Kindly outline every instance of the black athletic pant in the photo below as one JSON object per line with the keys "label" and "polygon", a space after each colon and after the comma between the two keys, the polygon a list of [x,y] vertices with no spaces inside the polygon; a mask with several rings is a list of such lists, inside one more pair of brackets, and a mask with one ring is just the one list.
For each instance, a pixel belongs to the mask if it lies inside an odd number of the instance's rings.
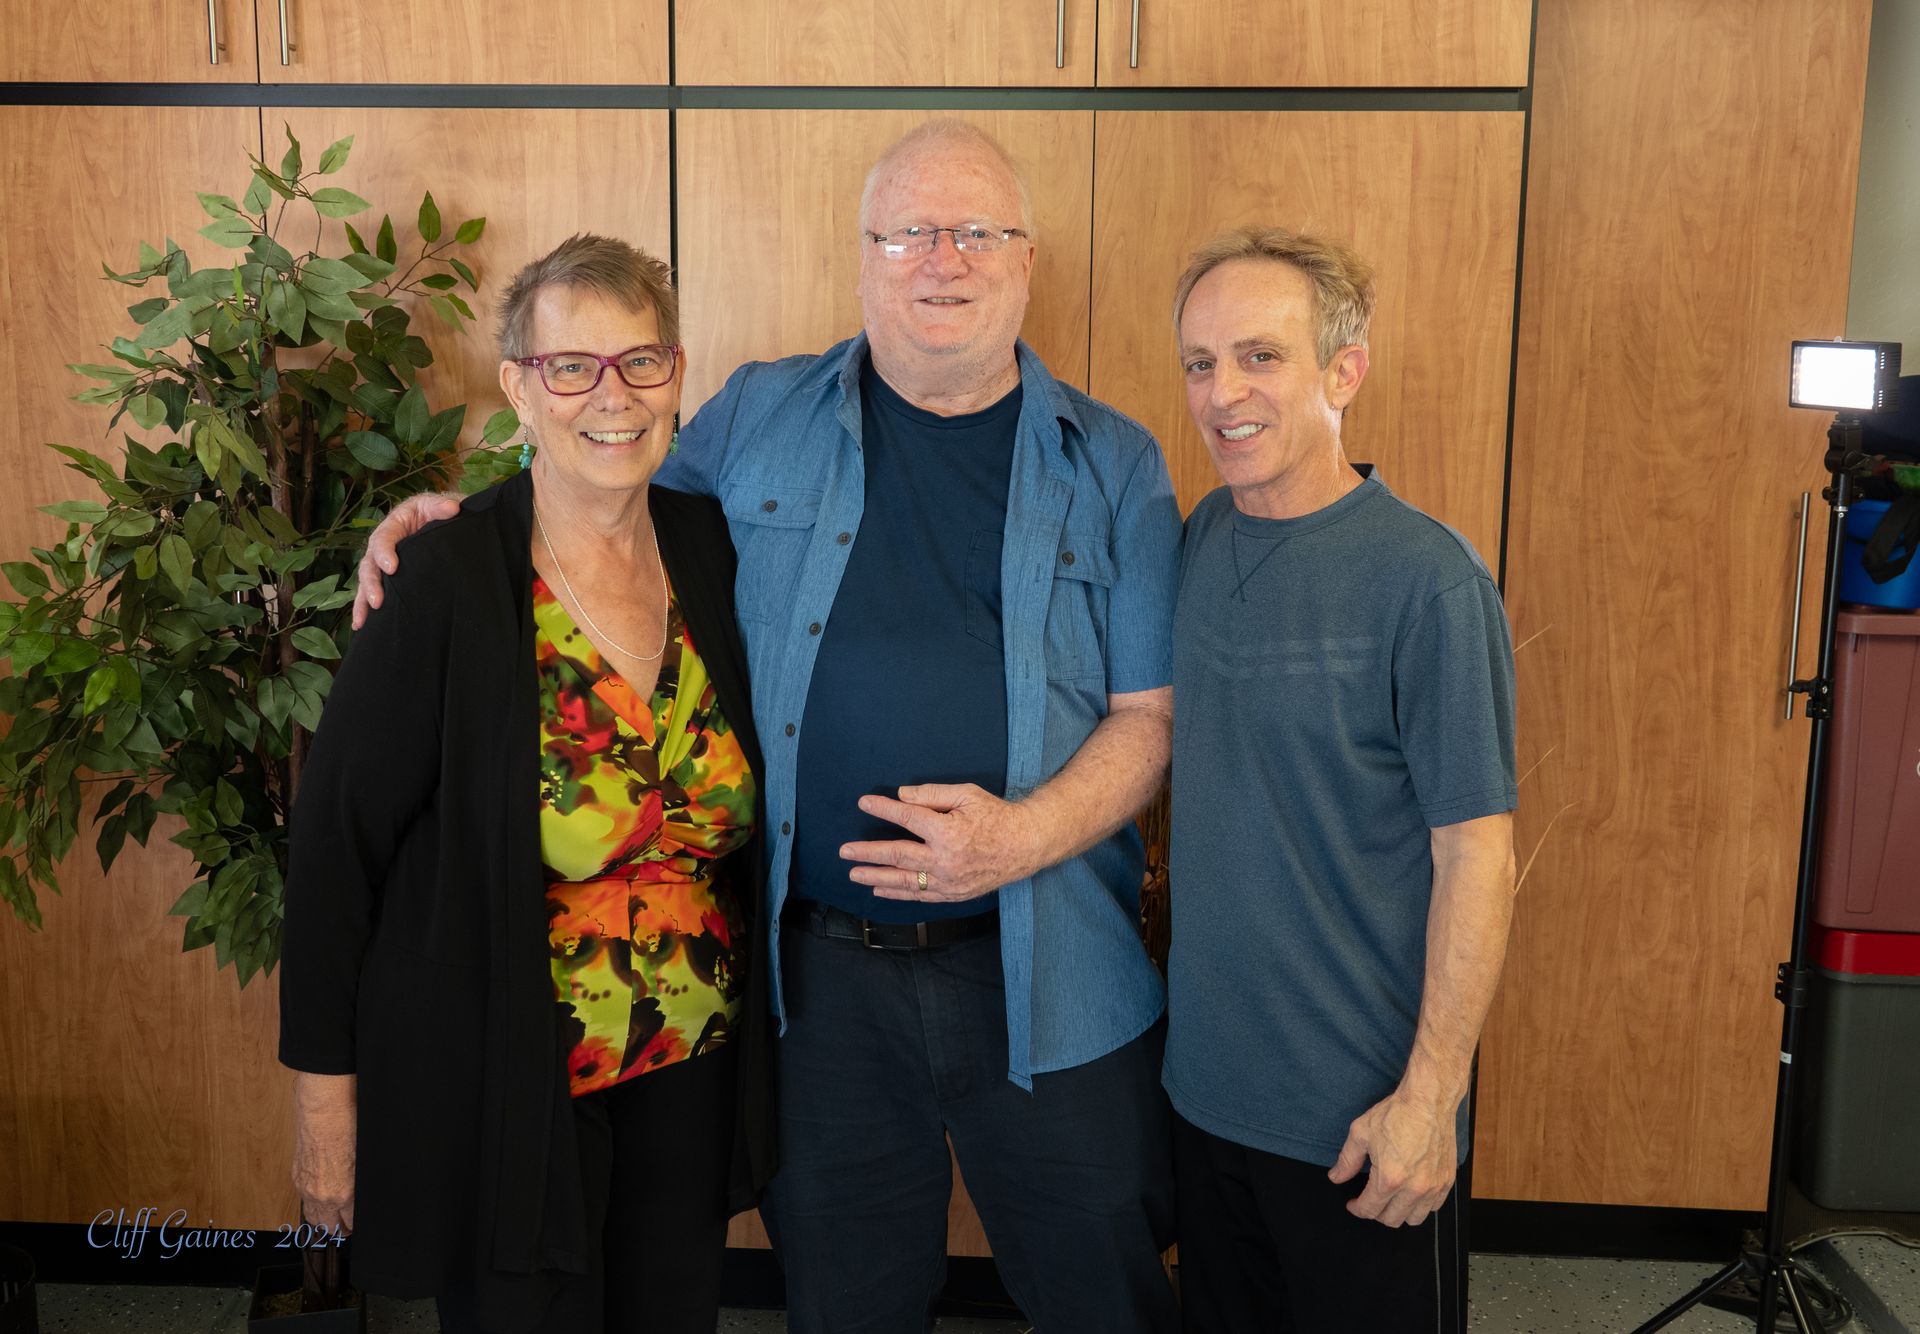
{"label": "black athletic pant", "polygon": [[[588,1232],[593,1243],[590,1274],[567,1279],[533,1334],[710,1334],[717,1325],[727,1222],[727,1190],[734,1118],[735,1056],[724,1049],[687,1059],[573,1101]],[[442,1334],[476,1334],[493,1328],[469,1290],[443,1294],[438,1303]]]}
{"label": "black athletic pant", "polygon": [[1460,1187],[1422,1225],[1393,1228],[1348,1214],[1344,1206],[1363,1189],[1363,1177],[1336,1186],[1324,1167],[1256,1150],[1209,1134],[1175,1114],[1175,1170],[1179,1236],[1179,1274],[1185,1334],[1464,1334],[1467,1250]]}

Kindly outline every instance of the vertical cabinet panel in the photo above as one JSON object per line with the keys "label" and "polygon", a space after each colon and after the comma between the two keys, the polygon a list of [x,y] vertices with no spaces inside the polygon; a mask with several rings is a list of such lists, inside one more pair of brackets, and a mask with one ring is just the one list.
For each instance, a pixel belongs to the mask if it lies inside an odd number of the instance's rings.
{"label": "vertical cabinet panel", "polygon": [[677,81],[688,85],[1021,86],[1087,86],[1093,83],[1095,0],[783,0],[694,0],[676,7]]}
{"label": "vertical cabinet panel", "polygon": [[[1520,756],[1525,771],[1518,837],[1522,862],[1539,849],[1518,899],[1507,977],[1483,1045],[1477,1187],[1510,1198],[1745,1209],[1763,1206],[1780,1026],[1772,974],[1788,947],[1807,742],[1806,723],[1782,720],[1799,494],[1823,486],[1824,416],[1786,407],[1790,339],[1837,337],[1843,330],[1867,50],[1868,0],[1761,0],[1729,28],[1714,14],[1657,0],[1541,0],[1513,456],[1508,601],[1521,639]],[[1816,499],[1813,567],[1823,531]]]}
{"label": "vertical cabinet panel", "polygon": [[1520,87],[1526,85],[1532,0],[1353,0],[1340,4],[1300,0],[1099,0],[1099,84],[1110,87]]}
{"label": "vertical cabinet panel", "polygon": [[[710,396],[734,368],[745,361],[818,351],[860,330],[856,288],[862,241],[858,211],[865,173],[882,148],[932,113],[899,111],[687,110],[678,117],[680,273],[689,357],[687,409]],[[963,115],[997,137],[1021,163],[1033,192],[1039,245],[1024,336],[1060,378],[1084,388],[1087,368],[1089,217],[1092,205],[1092,113],[972,112]]]}
{"label": "vertical cabinet panel", "polygon": [[[295,1217],[288,1172],[290,1082],[276,1062],[276,988],[258,979],[242,993],[231,971],[216,972],[211,952],[179,953],[181,922],[165,912],[192,879],[190,858],[166,841],[175,826],[163,818],[146,850],[129,843],[108,877],[99,871],[88,826],[59,874],[65,895],[40,894],[46,929],[35,935],[9,919],[0,925],[0,1219],[73,1223],[107,1210],[152,1203],[236,1226],[268,1226]],[[239,191],[259,146],[257,112],[251,108],[0,107],[0,191],[13,207],[0,247],[8,299],[0,305],[0,393],[9,405],[0,440],[10,499],[0,511],[0,558],[14,560],[65,530],[34,506],[98,494],[43,443],[56,440],[114,458],[119,434],[107,435],[108,409],[72,403],[69,395],[88,385],[64,363],[107,361],[106,343],[135,329],[124,308],[149,294],[102,279],[100,265],[132,268],[140,241],[178,237],[200,263],[224,254],[193,234],[204,221],[195,191]]]}
{"label": "vertical cabinet panel", "polygon": [[660,84],[667,82],[667,0],[451,0],[414,0],[406,4],[378,4],[371,0],[258,0],[261,78],[268,83]]}
{"label": "vertical cabinet panel", "polygon": [[1231,226],[1268,222],[1344,238],[1375,265],[1378,303],[1370,334],[1371,371],[1344,425],[1349,457],[1378,464],[1396,492],[1461,530],[1491,563],[1499,552],[1522,131],[1520,113],[1101,113],[1099,117],[1094,256],[1092,392],[1146,424],[1163,443],[1184,510],[1218,483],[1188,417],[1169,305],[1175,280],[1195,245]]}
{"label": "vertical cabinet panel", "polygon": [[[481,284],[477,294],[458,288],[480,318],[465,334],[455,334],[428,311],[416,309],[413,329],[427,339],[437,358],[424,379],[435,408],[463,400],[468,405],[463,442],[473,444],[489,415],[507,404],[498,386],[497,303],[515,270],[576,232],[591,231],[624,239],[664,259],[670,251],[670,216],[667,112],[663,110],[304,108],[269,113],[267,136],[271,157],[283,140],[277,121],[283,117],[310,152],[351,133],[356,138],[349,163],[337,180],[373,203],[375,226],[381,210],[393,213],[403,256],[417,252],[416,210],[424,191],[432,190],[450,233],[459,220],[482,216],[488,220],[482,240],[462,251]],[[337,224],[329,223],[330,245],[342,244]]]}
{"label": "vertical cabinet panel", "polygon": [[33,0],[8,6],[5,40],[0,42],[0,81],[91,82],[255,82],[259,72],[255,43],[255,0],[50,0],[44,3]]}

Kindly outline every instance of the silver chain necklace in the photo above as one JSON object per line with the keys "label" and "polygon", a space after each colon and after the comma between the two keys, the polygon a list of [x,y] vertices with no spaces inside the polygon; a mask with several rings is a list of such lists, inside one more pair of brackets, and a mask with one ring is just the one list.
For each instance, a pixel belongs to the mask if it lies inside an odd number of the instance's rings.
{"label": "silver chain necklace", "polygon": [[663,562],[660,558],[656,530],[651,534],[656,561],[661,571],[663,622],[660,647],[651,654],[642,654],[615,641],[595,623],[572,587],[558,559],[535,505],[534,516],[543,544],[567,595],[587,627],[598,639],[631,659],[644,662],[653,662],[662,656],[667,640],[669,612],[668,586]]}

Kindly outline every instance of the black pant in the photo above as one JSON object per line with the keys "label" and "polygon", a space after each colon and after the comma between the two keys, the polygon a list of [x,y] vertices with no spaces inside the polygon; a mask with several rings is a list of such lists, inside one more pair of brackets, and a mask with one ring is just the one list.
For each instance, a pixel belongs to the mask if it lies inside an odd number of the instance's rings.
{"label": "black pant", "polygon": [[1338,1186],[1327,1179],[1327,1168],[1254,1149],[1208,1134],[1175,1113],[1175,1157],[1179,1226],[1179,1273],[1186,1334],[1460,1334],[1464,1327],[1467,1255],[1460,1187],[1421,1225],[1394,1228],[1349,1214],[1344,1206],[1364,1187],[1364,1176]]}
{"label": "black pant", "polygon": [[[573,1101],[588,1232],[592,1245],[588,1275],[567,1277],[542,1321],[528,1334],[712,1334],[717,1324],[728,1212],[727,1190],[734,1118],[735,1058],[728,1049],[687,1059]],[[470,1290],[444,1293],[438,1303],[442,1334],[476,1334],[488,1328]]]}
{"label": "black pant", "polygon": [[1070,1070],[1036,1075],[1031,1094],[1010,1082],[999,938],[991,935],[915,952],[888,952],[825,939],[803,923],[782,933],[788,1028],[778,1048],[780,1166],[762,1211],[786,1275],[790,1330],[805,1334],[909,1334],[928,1329],[944,1277],[953,1150],[1007,1288],[1041,1334],[1170,1334],[1179,1326],[1176,1304],[1159,1257],[1172,1221],[1169,1108],[1158,1084],[1164,1024],[1105,1056]]}

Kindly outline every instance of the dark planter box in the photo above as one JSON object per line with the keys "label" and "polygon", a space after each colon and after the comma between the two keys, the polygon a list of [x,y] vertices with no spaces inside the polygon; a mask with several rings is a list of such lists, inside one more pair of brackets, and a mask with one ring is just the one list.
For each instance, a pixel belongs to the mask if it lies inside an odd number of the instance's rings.
{"label": "dark planter box", "polygon": [[12,1246],[0,1245],[0,1334],[38,1334],[35,1285],[35,1268],[31,1257],[24,1251]]}
{"label": "dark planter box", "polygon": [[[350,1290],[352,1305],[341,1309],[317,1312],[299,1312],[299,1297],[303,1282],[303,1265],[293,1264],[262,1267],[258,1272],[248,1313],[248,1334],[364,1334],[366,1326],[366,1305],[364,1295]],[[289,1295],[292,1299],[289,1314],[273,1314]],[[0,1334],[15,1334],[12,1330],[0,1326]]]}

